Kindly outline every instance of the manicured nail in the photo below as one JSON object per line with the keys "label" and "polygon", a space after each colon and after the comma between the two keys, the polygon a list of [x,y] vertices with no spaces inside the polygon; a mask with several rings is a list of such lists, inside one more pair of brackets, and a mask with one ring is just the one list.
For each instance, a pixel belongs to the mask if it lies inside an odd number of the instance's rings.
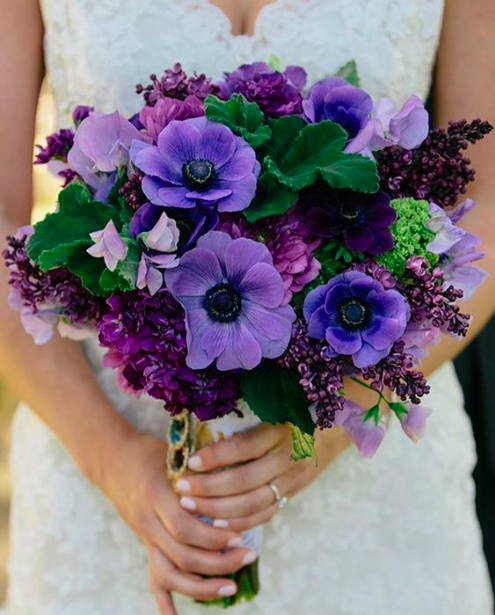
{"label": "manicured nail", "polygon": [[196,505],[195,501],[191,498],[187,497],[181,497],[180,502],[181,506],[187,510],[192,511],[196,511],[197,506]]}
{"label": "manicured nail", "polygon": [[254,562],[258,559],[258,555],[254,552],[248,552],[244,557],[242,561],[243,566],[246,566],[251,564]]}
{"label": "manicured nail", "polygon": [[217,519],[213,521],[213,527],[214,527],[218,529],[227,529],[229,526],[229,522],[226,520],[221,519]]}
{"label": "manicured nail", "polygon": [[177,490],[183,493],[189,493],[191,490],[191,486],[189,482],[185,479],[182,478],[177,481],[176,486]]}
{"label": "manicured nail", "polygon": [[199,470],[202,466],[202,461],[200,457],[196,455],[189,459],[188,465],[191,470]]}
{"label": "manicured nail", "polygon": [[227,546],[231,548],[239,548],[243,546],[243,541],[241,537],[235,537],[233,538],[232,538],[228,541]]}
{"label": "manicured nail", "polygon": [[232,585],[228,585],[223,587],[218,590],[218,595],[221,597],[227,597],[235,595],[237,593],[237,589],[236,587]]}

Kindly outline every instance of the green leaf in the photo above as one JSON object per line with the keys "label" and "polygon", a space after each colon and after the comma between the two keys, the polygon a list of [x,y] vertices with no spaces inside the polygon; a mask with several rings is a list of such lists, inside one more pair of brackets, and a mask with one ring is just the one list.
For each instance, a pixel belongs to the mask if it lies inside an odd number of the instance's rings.
{"label": "green leaf", "polygon": [[102,289],[99,282],[105,267],[103,258],[94,258],[87,254],[85,246],[78,246],[72,252],[66,263],[66,267],[75,275],[81,279],[82,285],[94,295],[103,297],[108,296],[109,293]]}
{"label": "green leaf", "polygon": [[283,214],[293,205],[297,198],[297,194],[285,187],[272,175],[268,173],[263,173],[258,182],[256,195],[249,208],[243,211],[245,217],[251,224],[266,216]]}
{"label": "green leaf", "polygon": [[292,460],[296,461],[311,457],[315,462],[317,466],[318,462],[315,446],[315,440],[314,435],[303,433],[300,428],[289,422],[289,427],[292,439],[292,454],[291,456]]}
{"label": "green leaf", "polygon": [[388,404],[390,408],[398,417],[403,414],[407,415],[408,411],[407,407],[403,404],[398,402],[393,402]]}
{"label": "green leaf", "polygon": [[272,361],[265,361],[260,367],[254,370],[245,372],[240,379],[242,395],[252,410],[262,421],[274,424],[282,424],[289,422],[298,427],[305,433],[313,434],[315,427],[309,411],[307,397],[299,383],[299,377],[297,372],[284,369]]}
{"label": "green leaf", "polygon": [[304,128],[308,126],[307,122],[298,116],[292,115],[269,121],[269,125],[272,133],[269,145],[269,151],[271,156],[277,161],[281,159],[288,153],[294,142]]}
{"label": "green leaf", "polygon": [[351,60],[348,62],[337,71],[336,76],[346,80],[352,85],[356,87],[360,87],[360,80],[357,67],[355,60]]}
{"label": "green leaf", "polygon": [[[89,240],[89,233],[103,229],[110,220],[113,220],[120,229],[120,222],[118,214],[113,208],[102,203],[91,201],[91,196],[88,190],[79,184],[71,184],[59,194],[59,210],[55,213],[49,214],[34,227],[34,233],[31,237],[28,244],[28,255],[37,262],[42,252],[51,251],[61,246],[65,247],[48,255],[46,260],[47,264],[61,259],[62,254],[69,255],[70,251],[67,246],[78,243],[82,240]],[[86,255],[87,259],[91,259],[90,255]]]}
{"label": "green leaf", "polygon": [[128,248],[126,257],[124,261],[118,263],[116,271],[119,276],[119,288],[122,290],[130,290],[136,287],[137,274],[142,252],[137,241],[127,238],[122,239]]}
{"label": "green leaf", "polygon": [[375,162],[358,154],[347,154],[342,151],[347,141],[347,133],[338,125],[327,120],[317,124],[308,125],[302,129],[285,156],[279,161],[275,161],[271,156],[267,156],[266,161],[267,169],[277,177],[280,182],[293,190],[299,190],[313,183],[320,177],[333,188],[339,189],[348,188],[358,192],[371,193],[376,192],[380,186]]}
{"label": "green leaf", "polygon": [[368,410],[367,411],[364,417],[364,421],[373,420],[377,426],[379,426],[378,425],[380,421],[380,405],[378,402],[377,404]]}
{"label": "green leaf", "polygon": [[92,245],[92,241],[89,239],[82,239],[74,241],[73,243],[67,243],[61,244],[56,247],[49,250],[44,250],[38,258],[38,265],[45,271],[65,265],[75,249],[82,247],[86,248],[86,249]]}
{"label": "green leaf", "polygon": [[268,64],[273,70],[278,72],[282,72],[282,66],[280,58],[275,54],[272,53],[269,59],[269,60]]}
{"label": "green leaf", "polygon": [[248,102],[242,94],[235,94],[227,101],[223,101],[212,95],[208,96],[205,101],[206,115],[207,119],[221,123],[227,126],[236,134],[244,138],[253,148],[257,148],[268,141],[271,135],[270,127],[266,124],[264,115],[259,106],[255,103]]}

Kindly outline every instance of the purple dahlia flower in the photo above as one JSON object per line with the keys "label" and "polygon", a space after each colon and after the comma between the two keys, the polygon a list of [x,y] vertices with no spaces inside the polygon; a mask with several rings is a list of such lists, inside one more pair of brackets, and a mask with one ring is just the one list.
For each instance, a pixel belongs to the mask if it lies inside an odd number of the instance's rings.
{"label": "purple dahlia flower", "polygon": [[332,238],[342,236],[348,249],[362,253],[366,252],[377,255],[385,253],[393,248],[394,242],[390,227],[396,218],[396,212],[390,205],[391,198],[384,192],[380,191],[375,194],[361,194],[346,190],[331,190],[325,182],[320,182],[302,192],[300,196],[300,204],[307,212],[307,221],[312,232],[316,236]]}
{"label": "purple dahlia flower", "polygon": [[325,285],[318,287],[309,293],[304,303],[304,315],[308,325],[308,336],[328,342],[331,356],[342,355],[351,355],[355,366],[361,369],[375,364],[389,354],[395,341],[401,337],[406,327],[410,311],[405,298],[395,290],[387,290],[378,281],[363,273],[355,271],[349,271],[336,276]]}
{"label": "purple dahlia flower", "polygon": [[71,169],[80,175],[87,184],[96,191],[95,198],[105,200],[116,178],[116,172],[118,168],[128,165],[130,158],[130,146],[133,141],[149,142],[150,138],[140,132],[127,120],[116,112],[109,114],[103,114],[94,112],[81,122],[75,134],[74,144],[68,155],[68,163]]}
{"label": "purple dahlia flower", "polygon": [[177,301],[184,307],[186,314],[188,356],[187,365],[194,369],[202,369],[216,361],[217,368],[222,371],[238,369],[254,369],[264,358],[277,358],[287,349],[295,316],[291,306],[281,306],[284,295],[284,285],[280,275],[273,266],[273,259],[265,245],[246,238],[232,239],[228,234],[218,231],[212,231],[199,239],[197,247],[185,254],[176,269],[167,271],[165,277],[167,286]]}
{"label": "purple dahlia flower", "polygon": [[302,104],[307,122],[316,123],[326,120],[334,122],[342,126],[348,134],[349,139],[345,152],[360,152],[367,147],[373,135],[374,126],[370,118],[373,108],[373,102],[370,96],[361,89],[351,85],[343,79],[335,77],[330,77],[317,82],[310,88],[308,95]]}
{"label": "purple dahlia flower", "polygon": [[263,62],[254,62],[256,63],[243,65],[231,73],[226,73],[223,81],[218,84],[222,95],[228,99],[235,93],[241,93],[248,101],[257,103],[266,115],[273,118],[281,117],[286,115],[302,113],[302,91],[306,83],[307,75],[303,68],[296,66],[290,66],[282,73],[273,69],[267,64]]}
{"label": "purple dahlia flower", "polygon": [[252,147],[240,137],[235,136],[229,128],[219,123],[209,121],[203,117],[180,121],[174,120],[159,134],[157,146],[150,145],[137,141],[133,143],[131,157],[136,166],[145,173],[141,188],[152,203],[163,207],[192,208],[199,204],[208,207],[217,206],[219,212],[243,210],[248,207],[254,197],[260,167]]}
{"label": "purple dahlia flower", "polygon": [[196,95],[189,95],[184,100],[180,100],[169,98],[160,99],[154,106],[145,106],[140,113],[139,117],[140,121],[150,136],[156,141],[161,131],[173,120],[181,121],[192,118],[203,116],[205,113],[205,108],[203,103]]}

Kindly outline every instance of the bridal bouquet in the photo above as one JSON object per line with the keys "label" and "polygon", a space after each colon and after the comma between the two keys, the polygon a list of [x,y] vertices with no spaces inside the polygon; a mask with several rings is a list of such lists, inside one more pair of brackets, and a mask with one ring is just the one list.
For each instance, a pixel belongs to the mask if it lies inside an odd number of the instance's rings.
{"label": "bridal bouquet", "polygon": [[[482,257],[479,239],[456,225],[475,204],[471,200],[455,205],[475,174],[463,152],[493,128],[482,120],[453,122],[445,129],[429,130],[428,114],[419,98],[411,96],[399,110],[389,99],[373,100],[360,86],[355,64],[351,61],[338,74],[308,86],[304,68],[292,66],[282,70],[275,61],[241,66],[216,84],[204,75],[187,76],[179,64],[136,91],[145,98],[141,112],[131,118],[78,106],[73,113],[75,127],[49,136],[35,163],[48,163],[64,182],[56,212],[9,238],[5,257],[12,287],[10,302],[37,343],[48,342],[54,331],[80,339],[96,331],[106,352],[104,364],[113,368],[124,392],[160,399],[171,416],[169,470],[177,475],[186,470],[189,450],[200,442],[214,441],[259,421],[288,424],[292,435],[294,460],[315,455],[314,430],[340,426],[349,433],[362,457],[371,457],[384,439],[388,417],[396,415],[406,435],[415,441],[422,436],[429,410],[419,404],[430,387],[416,364],[443,332],[456,337],[465,336],[471,318],[460,311],[458,301],[471,295],[486,275],[472,264]],[[366,409],[345,398],[346,377],[376,391],[376,404]],[[255,593],[251,576],[239,594],[246,598]]]}

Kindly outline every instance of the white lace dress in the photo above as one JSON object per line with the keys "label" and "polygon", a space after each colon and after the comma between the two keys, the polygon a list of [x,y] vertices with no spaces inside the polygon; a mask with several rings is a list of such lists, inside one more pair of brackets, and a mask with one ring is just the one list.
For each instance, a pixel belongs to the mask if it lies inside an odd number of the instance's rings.
{"label": "white lace dress", "polygon": [[[313,486],[292,501],[267,529],[261,564],[262,593],[254,604],[235,608],[231,615],[491,615],[492,602],[473,502],[471,472],[475,459],[472,434],[452,367],[449,363],[434,376],[429,405],[435,409],[424,442],[414,447],[395,425],[374,461],[361,461],[353,449],[343,454]],[[89,103],[104,111],[136,112],[141,102],[133,93],[135,83],[146,81],[149,74],[181,61],[186,70],[201,70],[215,77],[243,62],[266,59],[274,52],[287,64],[302,64],[309,70],[310,81],[326,76],[353,57],[358,61],[364,87],[374,96],[388,95],[400,103],[410,94],[427,95],[442,20],[443,0],[279,0],[267,6],[258,18],[254,36],[233,37],[226,16],[206,0],[41,0],[46,29],[46,65],[59,112],[59,126],[68,125],[70,109],[77,103]],[[19,409],[14,423],[12,459],[13,494],[10,572],[9,615],[157,615],[147,585],[147,563],[144,549],[102,495],[85,481],[61,444],[26,406]],[[87,347],[102,385],[120,412],[139,428],[163,437],[166,417],[160,405],[150,400],[126,398],[116,391],[113,372],[98,370],[98,348],[92,343]],[[180,615],[199,615],[203,608],[184,599],[179,605]]]}

